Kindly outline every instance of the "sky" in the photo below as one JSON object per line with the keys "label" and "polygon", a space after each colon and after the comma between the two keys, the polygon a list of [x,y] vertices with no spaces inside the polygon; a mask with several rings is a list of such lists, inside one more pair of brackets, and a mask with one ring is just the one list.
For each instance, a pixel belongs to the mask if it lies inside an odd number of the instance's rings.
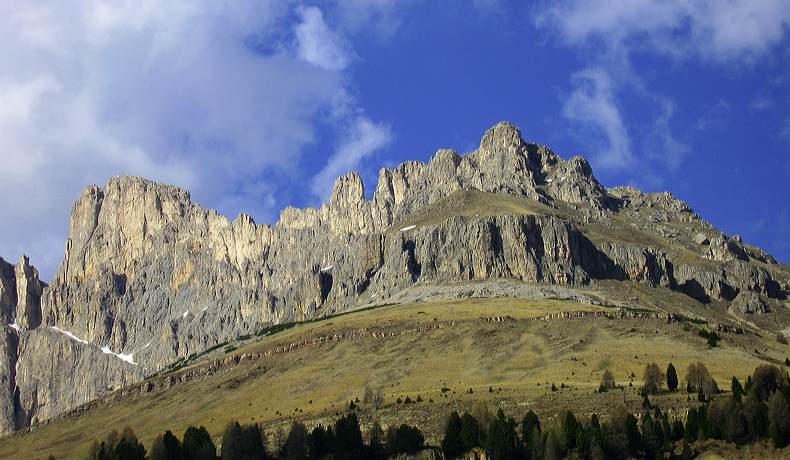
{"label": "sky", "polygon": [[521,128],[524,139],[550,146],[562,156],[586,155],[604,186],[633,185],[647,191],[671,191],[718,228],[763,248],[786,264],[790,255],[790,0],[657,1],[569,0],[557,2],[489,0],[342,0],[319,2],[280,0],[198,1],[94,0],[23,2],[0,0],[0,256],[13,262],[26,253],[45,279],[51,279],[63,256],[71,206],[86,185],[104,185],[113,174],[137,175],[187,188],[195,201],[233,218],[244,211],[260,223],[274,223],[285,206],[315,206],[327,201],[335,178],[352,169],[361,172],[370,195],[380,168],[409,160],[427,161],[438,148],[454,148],[463,154],[475,150],[485,129],[505,119]]}

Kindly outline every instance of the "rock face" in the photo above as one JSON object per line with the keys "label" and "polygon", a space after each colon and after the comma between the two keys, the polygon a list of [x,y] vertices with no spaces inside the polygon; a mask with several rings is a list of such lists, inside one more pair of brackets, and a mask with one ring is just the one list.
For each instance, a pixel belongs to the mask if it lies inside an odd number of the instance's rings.
{"label": "rock face", "polygon": [[[8,362],[0,362],[0,377],[11,398],[0,398],[4,431],[52,416],[166,367],[176,360],[275,323],[320,317],[385,300],[414,285],[425,287],[463,281],[505,279],[573,286],[599,279],[629,280],[681,291],[704,302],[729,302],[745,293],[777,298],[782,272],[766,254],[727,237],[695,215],[687,205],[669,194],[644,194],[633,188],[606,189],[596,180],[587,161],[580,157],[564,160],[548,148],[523,141],[517,128],[502,122],[486,132],[477,151],[463,157],[452,150],[439,150],[429,163],[407,162],[393,169],[382,169],[372,199],[367,201],[361,176],[352,172],[337,180],[328,204],[316,209],[285,209],[274,226],[258,225],[246,214],[232,220],[192,203],[187,191],[133,177],[113,177],[105,187],[88,187],[74,204],[64,259],[50,287],[44,287],[25,257],[13,270],[0,263],[0,310],[6,323],[16,318],[23,332],[7,336]],[[716,235],[703,245],[694,235]]]}
{"label": "rock face", "polygon": [[734,299],[730,307],[730,311],[740,314],[763,314],[768,313],[769,309],[764,301],[760,297],[758,294],[748,291],[742,291]]}
{"label": "rock face", "polygon": [[47,286],[39,280],[37,270],[30,265],[27,257],[23,256],[15,267],[0,258],[0,433],[6,433],[20,426],[16,414],[17,389],[18,389],[16,368],[19,354],[18,347],[23,329],[34,328],[40,324],[40,301],[42,290]]}

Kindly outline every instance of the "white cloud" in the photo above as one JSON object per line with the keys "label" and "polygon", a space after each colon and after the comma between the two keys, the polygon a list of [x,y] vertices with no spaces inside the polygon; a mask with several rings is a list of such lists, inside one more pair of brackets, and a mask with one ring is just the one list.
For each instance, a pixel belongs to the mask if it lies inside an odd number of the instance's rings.
{"label": "white cloud", "polygon": [[580,125],[583,129],[601,133],[604,143],[592,160],[596,168],[611,170],[618,170],[625,169],[631,166],[634,160],[634,156],[631,149],[631,140],[624,122],[621,112],[614,95],[613,83],[608,73],[599,68],[590,68],[577,73],[572,78],[573,91],[564,103],[563,114],[569,120]]}
{"label": "white cloud", "polygon": [[[675,103],[665,96],[653,92],[647,80],[634,67],[633,54],[650,53],[674,60],[698,59],[719,65],[750,64],[765,54],[782,39],[790,23],[790,0],[734,0],[689,2],[682,0],[567,0],[557,3],[547,4],[537,11],[536,23],[554,35],[558,34],[567,45],[583,50],[587,69],[574,75],[571,82],[572,92],[563,109],[566,118],[598,133],[608,141],[597,153],[598,166],[614,170],[637,165],[627,127],[628,114],[623,114],[618,101],[624,91],[631,91],[640,99],[643,106],[659,108],[651,121],[638,128],[640,144],[648,157],[657,160],[670,169],[678,168],[690,149],[675,136],[670,126]],[[701,118],[698,128],[702,129],[714,124],[713,113]]]}
{"label": "white cloud", "polygon": [[189,188],[198,201],[233,216],[244,210],[261,220],[274,218],[278,183],[294,171],[305,145],[313,142],[315,126],[327,112],[337,112],[328,129],[344,128],[359,110],[346,95],[348,82],[342,71],[351,60],[344,36],[333,31],[318,8],[305,8],[294,20],[292,3],[273,0],[229,2],[79,0],[72,2],[0,2],[0,56],[4,64],[0,68],[0,204],[0,255],[12,260],[27,252],[46,278],[53,273],[62,256],[70,208],[84,186],[94,183],[103,185],[111,174],[135,174]]}
{"label": "white cloud", "polygon": [[671,170],[674,170],[680,167],[690,149],[686,144],[678,140],[671,130],[670,123],[674,110],[674,105],[668,98],[657,98],[656,103],[660,110],[660,114],[654,119],[649,133],[647,143],[650,149],[649,154]]}
{"label": "white cloud", "polygon": [[297,47],[298,55],[304,60],[309,63],[328,70],[342,70],[348,66],[350,59],[347,45],[343,43],[342,39],[330,29],[324,21],[322,11],[316,7],[307,7],[300,10],[301,22],[296,28]]}
{"label": "white cloud", "polygon": [[677,57],[695,55],[715,61],[750,60],[765,52],[781,40],[790,22],[790,2],[786,0],[734,0],[689,2],[684,0],[635,0],[629,1],[607,0],[571,0],[551,5],[539,14],[538,24],[557,29],[568,44],[588,46],[602,43],[613,53],[646,50]]}
{"label": "white cloud", "polygon": [[336,10],[339,24],[346,32],[353,33],[363,30],[370,32],[373,37],[387,39],[391,37],[401,25],[403,12],[410,4],[417,3],[422,0],[338,0]]}
{"label": "white cloud", "polygon": [[311,186],[314,194],[321,199],[327,199],[331,193],[334,182],[337,177],[358,167],[362,160],[387,146],[391,141],[392,137],[390,127],[382,124],[377,124],[360,114],[349,128],[345,139],[339,144],[323,169],[313,178]]}

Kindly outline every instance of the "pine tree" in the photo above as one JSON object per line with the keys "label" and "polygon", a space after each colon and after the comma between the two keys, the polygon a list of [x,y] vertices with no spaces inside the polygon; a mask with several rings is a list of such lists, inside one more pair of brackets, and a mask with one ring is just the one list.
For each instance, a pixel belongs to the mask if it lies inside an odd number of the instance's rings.
{"label": "pine tree", "polygon": [[441,447],[443,451],[448,457],[459,456],[465,452],[461,433],[463,427],[463,423],[460,417],[456,411],[453,411],[448,420],[443,440],[441,442]]}
{"label": "pine tree", "polygon": [[308,453],[311,458],[320,458],[329,454],[333,449],[330,437],[331,436],[324,427],[323,425],[316,425],[308,436]]}
{"label": "pine tree", "polygon": [[334,451],[337,457],[352,456],[359,456],[363,449],[363,442],[358,419],[356,414],[352,412],[341,418],[336,421],[334,431]]}
{"label": "pine tree", "polygon": [[533,437],[533,433],[541,434],[541,426],[537,415],[531,410],[523,417],[521,424],[521,435],[525,448],[525,452],[526,456],[530,456],[533,451],[535,446],[532,443]]}
{"label": "pine tree", "polygon": [[146,460],[146,450],[142,444],[138,440],[131,428],[125,427],[115,445],[109,458],[121,460]]}
{"label": "pine tree", "polygon": [[182,451],[186,460],[216,460],[216,448],[208,432],[204,426],[197,428],[190,426],[185,432],[183,438]]}
{"label": "pine tree", "polygon": [[567,411],[562,419],[562,428],[565,444],[569,452],[570,451],[576,448],[577,431],[579,430],[580,426],[572,412]]}
{"label": "pine tree", "polygon": [[771,396],[768,401],[768,419],[769,423],[768,430],[775,447],[781,448],[787,445],[790,441],[790,409],[782,392],[776,391]]}
{"label": "pine tree", "polygon": [[388,435],[388,443],[387,447],[390,455],[394,456],[400,454],[404,454],[413,455],[420,451],[424,445],[424,437],[418,428],[410,426],[406,424],[401,424],[398,428]]}
{"label": "pine tree", "polygon": [[291,460],[305,460],[307,457],[307,441],[308,435],[304,424],[294,421],[291,425],[284,447],[285,451],[284,458]]}
{"label": "pine tree", "polygon": [[515,428],[516,424],[513,418],[506,419],[503,411],[499,409],[489,428],[486,440],[486,447],[492,454],[492,459],[507,459],[516,458],[518,451],[518,440]]}
{"label": "pine tree", "polygon": [[152,460],[182,460],[182,450],[180,441],[173,434],[169,429],[164,434],[156,438],[152,446],[150,458]]}
{"label": "pine tree", "polygon": [[670,391],[675,391],[678,387],[678,378],[676,370],[672,363],[669,363],[666,373],[667,387]]}
{"label": "pine tree", "polygon": [[732,395],[735,400],[740,402],[743,394],[744,390],[739,381],[734,375],[731,382],[731,387]]}
{"label": "pine tree", "polygon": [[383,444],[384,433],[377,419],[372,425],[370,431],[368,447],[368,457],[373,459],[384,458],[386,453]]}
{"label": "pine tree", "polygon": [[463,445],[463,450],[467,451],[475,447],[482,446],[484,439],[481,425],[476,418],[467,412],[465,412],[461,418],[462,422],[461,437]]}

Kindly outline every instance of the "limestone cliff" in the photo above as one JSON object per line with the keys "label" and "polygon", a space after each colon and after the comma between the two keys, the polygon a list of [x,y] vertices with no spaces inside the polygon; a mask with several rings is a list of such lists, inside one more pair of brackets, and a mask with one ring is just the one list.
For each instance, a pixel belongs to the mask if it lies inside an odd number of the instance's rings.
{"label": "limestone cliff", "polygon": [[678,290],[706,303],[739,301],[733,311],[745,314],[769,311],[768,305],[789,281],[770,256],[726,236],[694,214],[687,205],[668,194],[645,194],[631,188],[606,189],[596,180],[587,161],[577,156],[566,161],[546,147],[523,141],[519,129],[502,122],[485,133],[477,151],[462,157],[452,150],[439,150],[429,163],[407,162],[393,169],[382,169],[372,199],[367,201],[361,176],[352,172],[337,180],[329,202],[318,209],[284,209],[275,226],[259,225],[244,214],[232,221],[192,202],[187,191],[133,177],[113,177],[104,188],[93,186],[85,190],[74,205],[64,259],[50,287],[39,286],[36,273],[24,258],[14,270],[0,263],[0,311],[6,324],[16,319],[22,332],[10,331],[0,356],[0,377],[7,392],[0,400],[2,431],[49,417],[157,371],[176,360],[275,323],[314,318],[382,301],[415,284],[429,286],[463,281],[501,278],[572,286],[598,279],[630,280]]}

